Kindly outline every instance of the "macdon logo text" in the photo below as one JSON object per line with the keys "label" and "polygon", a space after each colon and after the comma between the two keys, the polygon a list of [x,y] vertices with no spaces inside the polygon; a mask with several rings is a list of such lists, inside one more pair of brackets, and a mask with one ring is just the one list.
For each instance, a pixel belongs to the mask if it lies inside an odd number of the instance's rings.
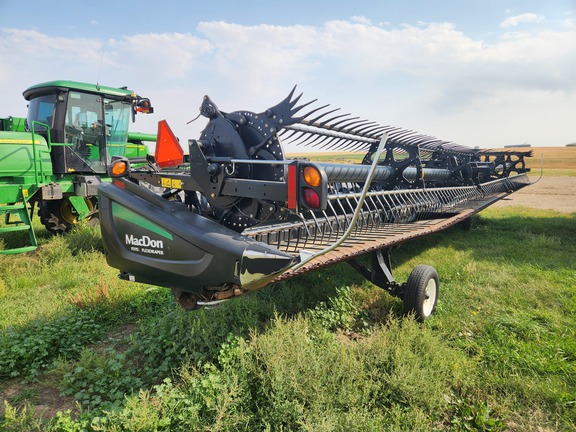
{"label": "macdon logo text", "polygon": [[148,236],[145,235],[139,238],[135,237],[131,234],[125,234],[125,243],[128,245],[144,247],[163,249],[164,245],[162,240],[156,240],[152,239]]}

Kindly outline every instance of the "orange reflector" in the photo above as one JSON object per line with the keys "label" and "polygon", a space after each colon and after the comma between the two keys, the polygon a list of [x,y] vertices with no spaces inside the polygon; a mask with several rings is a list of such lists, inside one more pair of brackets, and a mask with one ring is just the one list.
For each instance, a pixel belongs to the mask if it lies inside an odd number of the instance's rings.
{"label": "orange reflector", "polygon": [[320,208],[321,202],[320,203],[320,198],[318,194],[315,190],[308,188],[303,189],[304,200],[306,204],[309,208],[313,208],[315,209]]}
{"label": "orange reflector", "polygon": [[128,164],[127,162],[123,160],[118,160],[120,161],[116,161],[112,164],[111,171],[111,175],[115,177],[120,177],[126,175],[128,171]]}
{"label": "orange reflector", "polygon": [[321,181],[322,179],[320,171],[315,167],[311,166],[306,166],[303,171],[304,180],[305,180],[308,185],[313,187],[317,187],[321,185]]}
{"label": "orange reflector", "polygon": [[158,123],[158,128],[157,141],[155,151],[155,160],[160,168],[170,167],[179,165],[183,163],[183,158],[184,152],[179,143],[178,140],[164,119]]}
{"label": "orange reflector", "polygon": [[125,186],[123,182],[117,179],[113,179],[112,182],[112,184],[122,189],[125,189]]}

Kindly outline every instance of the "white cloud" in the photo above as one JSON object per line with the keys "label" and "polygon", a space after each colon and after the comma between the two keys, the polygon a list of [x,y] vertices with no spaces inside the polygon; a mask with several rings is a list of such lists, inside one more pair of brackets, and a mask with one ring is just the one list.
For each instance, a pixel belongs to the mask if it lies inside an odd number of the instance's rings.
{"label": "white cloud", "polygon": [[370,25],[372,24],[370,19],[364,16],[352,16],[350,21],[361,24]]}
{"label": "white cloud", "polygon": [[[285,88],[295,81],[304,81],[319,65],[316,55],[318,51],[318,30],[309,26],[274,26],[270,25],[244,26],[222,22],[207,22],[199,24],[197,30],[210,44],[211,49],[210,73],[219,77],[221,86],[235,93],[241,91],[249,95],[266,93],[290,76],[290,83],[285,84]],[[271,90],[274,95],[278,91]]]}
{"label": "white cloud", "polygon": [[[20,93],[29,85],[54,79],[71,79],[113,85],[125,85],[152,99],[157,114],[146,118],[143,124],[152,127],[159,118],[167,118],[177,134],[184,139],[197,137],[203,121],[185,127],[186,122],[197,115],[202,96],[207,92],[224,111],[245,109],[259,111],[278,102],[296,83],[305,94],[303,99],[319,97],[320,102],[333,104],[353,113],[381,123],[406,127],[469,145],[494,146],[499,139],[502,144],[527,141],[533,144],[563,145],[576,139],[576,85],[572,71],[576,70],[576,31],[572,28],[506,33],[490,42],[472,38],[449,23],[425,23],[383,27],[361,18],[325,22],[322,26],[280,26],[264,25],[246,26],[222,22],[199,23],[194,33],[156,33],[129,35],[110,40],[54,37],[36,31],[0,30],[0,85],[6,90],[0,102],[0,116],[19,114],[14,107],[25,107]],[[517,14],[514,22],[527,22]]]}
{"label": "white cloud", "polygon": [[566,27],[564,28],[572,29],[576,28],[576,19],[572,18],[568,18],[560,21],[561,26]]}
{"label": "white cloud", "polygon": [[150,33],[148,34],[139,34],[132,36],[125,36],[118,40],[110,39],[107,48],[110,52],[110,58],[116,67],[126,68],[160,78],[181,78],[186,76],[193,68],[197,66],[196,62],[200,56],[210,51],[211,48],[209,42],[189,34],[175,33]]}
{"label": "white cloud", "polygon": [[[7,55],[13,58],[25,60],[52,58],[57,57],[57,59],[62,60],[75,58],[81,61],[92,58],[93,54],[99,52],[103,44],[102,42],[96,39],[65,37],[50,37],[42,33],[35,30],[3,29],[6,36],[0,39],[5,43],[0,46],[4,55]],[[10,49],[14,46],[14,50]]]}
{"label": "white cloud", "polygon": [[545,17],[543,15],[539,15],[534,13],[525,13],[523,14],[517,15],[509,17],[500,23],[500,27],[503,28],[513,27],[517,26],[522,23],[536,23],[544,21]]}

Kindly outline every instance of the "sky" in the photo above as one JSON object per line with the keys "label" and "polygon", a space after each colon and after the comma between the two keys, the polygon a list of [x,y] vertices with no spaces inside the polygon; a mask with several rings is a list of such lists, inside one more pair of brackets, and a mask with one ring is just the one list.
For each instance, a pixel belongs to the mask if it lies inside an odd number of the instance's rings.
{"label": "sky", "polygon": [[[472,147],[490,148],[527,143],[533,146],[561,146],[576,142],[576,0],[372,0],[288,1],[224,0],[200,1],[115,0],[84,1],[0,0],[0,117],[26,115],[26,103],[21,93],[32,84],[61,79],[127,87],[152,100],[154,115],[138,115],[132,130],[155,133],[158,121],[165,119],[182,142],[198,137],[206,122],[202,119],[186,124],[198,115],[203,95],[207,95],[225,112],[243,110],[262,112],[282,100],[296,84],[303,101],[313,100],[383,125],[402,127]],[[307,150],[287,147],[286,152]]]}

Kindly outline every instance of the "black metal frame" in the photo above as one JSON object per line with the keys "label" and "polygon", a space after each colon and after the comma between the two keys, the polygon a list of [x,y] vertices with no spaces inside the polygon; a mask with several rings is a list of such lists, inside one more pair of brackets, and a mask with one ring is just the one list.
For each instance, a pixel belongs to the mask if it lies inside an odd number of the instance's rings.
{"label": "black metal frame", "polygon": [[346,261],[349,265],[362,275],[363,277],[377,286],[385,290],[391,295],[396,297],[403,298],[406,283],[398,283],[392,275],[391,254],[391,248],[379,249],[370,253],[371,263],[370,269],[357,259],[353,258]]}

